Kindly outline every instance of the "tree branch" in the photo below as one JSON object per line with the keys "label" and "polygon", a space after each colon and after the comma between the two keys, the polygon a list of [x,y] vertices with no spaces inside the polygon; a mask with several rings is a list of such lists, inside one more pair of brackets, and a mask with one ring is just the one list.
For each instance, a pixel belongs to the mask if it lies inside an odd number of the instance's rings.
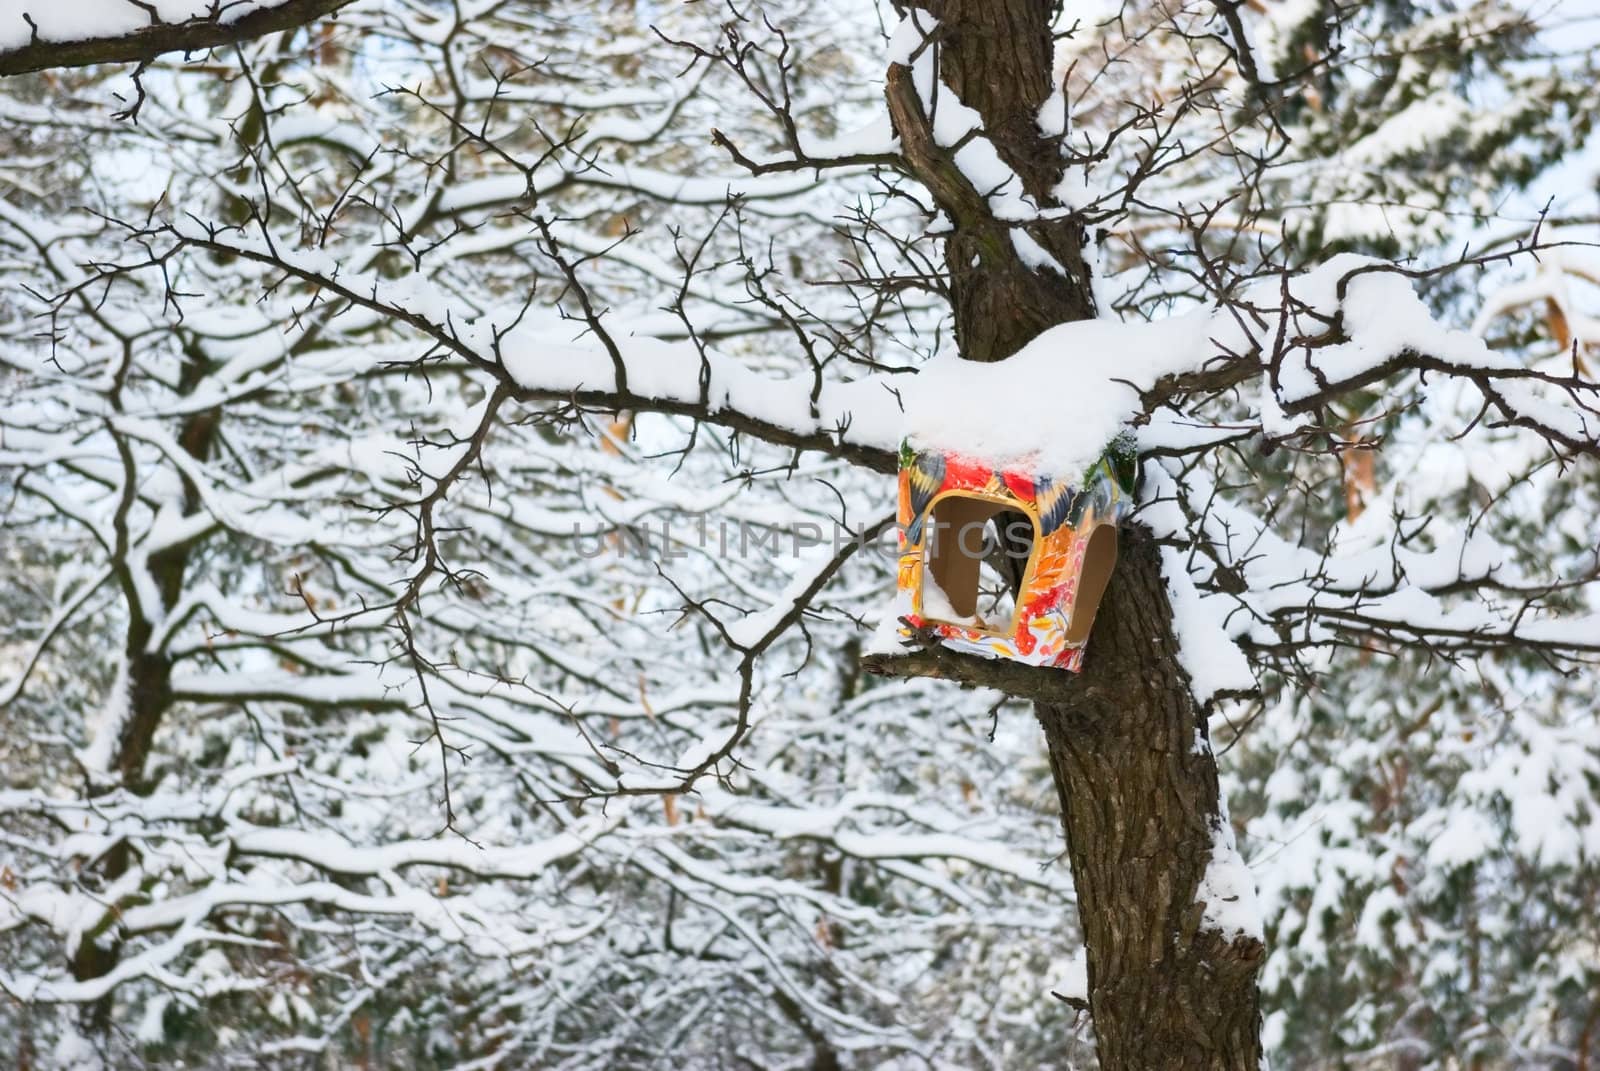
{"label": "tree branch", "polygon": [[103,63],[146,63],[168,52],[195,52],[240,42],[275,32],[293,29],[325,17],[350,2],[346,0],[214,0],[207,14],[176,22],[159,21],[148,4],[129,5],[152,11],[150,25],[130,31],[75,40],[49,40],[41,37],[37,25],[26,10],[20,13],[32,29],[30,42],[17,48],[0,49],[0,76]]}

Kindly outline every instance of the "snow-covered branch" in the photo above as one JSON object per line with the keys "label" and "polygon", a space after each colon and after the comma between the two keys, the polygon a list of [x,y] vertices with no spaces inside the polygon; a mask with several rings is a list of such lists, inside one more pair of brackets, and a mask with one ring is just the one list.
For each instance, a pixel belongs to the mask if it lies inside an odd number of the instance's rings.
{"label": "snow-covered branch", "polygon": [[302,26],[324,18],[347,4],[349,0],[82,0],[68,4],[15,0],[0,12],[0,76],[103,63],[147,63],[166,53],[203,51]]}

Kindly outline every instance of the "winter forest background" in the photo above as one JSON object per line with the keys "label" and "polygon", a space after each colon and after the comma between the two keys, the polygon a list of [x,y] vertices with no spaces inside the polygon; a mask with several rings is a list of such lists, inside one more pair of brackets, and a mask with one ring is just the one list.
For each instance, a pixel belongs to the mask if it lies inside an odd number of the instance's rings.
{"label": "winter forest background", "polygon": [[[1600,501],[1600,247],[1600,10],[1569,0],[1098,0],[1053,11],[1053,84],[1026,133],[1059,148],[1048,199],[1013,165],[1006,134],[940,87],[938,18],[871,0],[394,0],[139,64],[5,64],[45,40],[128,32],[122,0],[1,3],[0,85],[0,1065],[20,1068],[1092,1068],[1096,1060],[1083,940],[1050,760],[1028,695],[861,670],[894,586],[894,555],[834,537],[892,521],[901,400],[920,366],[955,346],[948,244],[964,204],[1012,238],[998,253],[1045,279],[1074,271],[1040,228],[1068,218],[1081,234],[1095,323],[1053,329],[1062,372],[1039,388],[1067,423],[1087,405],[1130,405],[1145,460],[1140,523],[1160,550],[1193,699],[1204,707],[1225,801],[1216,850],[1249,864],[1216,927],[1261,941],[1261,1039],[1275,1069],[1600,1068]],[[926,110],[932,142],[916,149],[885,108],[891,61]],[[953,160],[954,193],[927,181],[927,159]]]}

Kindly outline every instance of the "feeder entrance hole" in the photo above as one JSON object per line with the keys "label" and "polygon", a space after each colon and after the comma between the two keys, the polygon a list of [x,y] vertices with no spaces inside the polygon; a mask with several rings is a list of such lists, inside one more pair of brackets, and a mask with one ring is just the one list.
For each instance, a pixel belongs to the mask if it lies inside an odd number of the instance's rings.
{"label": "feeder entrance hole", "polygon": [[935,500],[928,515],[928,537],[925,544],[922,614],[927,618],[1001,635],[1010,634],[1016,628],[1016,585],[1032,575],[1038,541],[1036,524],[1010,502],[952,492]]}
{"label": "feeder entrance hole", "polygon": [[[954,492],[934,500],[927,517],[928,533],[925,541],[921,613],[927,619],[1003,636],[1012,634],[1018,626],[1018,591],[1026,597],[1035,578],[1040,541],[1036,520],[1007,501]],[[1117,560],[1117,531],[1115,525],[1102,522],[1077,538],[1087,538],[1073,596],[1052,610],[1065,616],[1065,644],[1078,647],[1086,642]]]}

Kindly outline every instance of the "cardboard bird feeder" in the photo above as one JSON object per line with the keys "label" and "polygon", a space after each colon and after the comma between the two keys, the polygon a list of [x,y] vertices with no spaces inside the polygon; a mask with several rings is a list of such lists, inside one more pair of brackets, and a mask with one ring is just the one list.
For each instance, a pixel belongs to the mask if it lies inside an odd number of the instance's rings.
{"label": "cardboard bird feeder", "polygon": [[899,560],[896,604],[902,641],[934,641],[952,650],[1079,672],[1093,620],[1117,558],[1117,526],[1133,505],[1137,458],[1132,436],[1122,433],[1086,471],[1071,473],[1045,472],[1042,466],[994,466],[953,451],[920,449],[907,440],[901,447],[898,484]]}

